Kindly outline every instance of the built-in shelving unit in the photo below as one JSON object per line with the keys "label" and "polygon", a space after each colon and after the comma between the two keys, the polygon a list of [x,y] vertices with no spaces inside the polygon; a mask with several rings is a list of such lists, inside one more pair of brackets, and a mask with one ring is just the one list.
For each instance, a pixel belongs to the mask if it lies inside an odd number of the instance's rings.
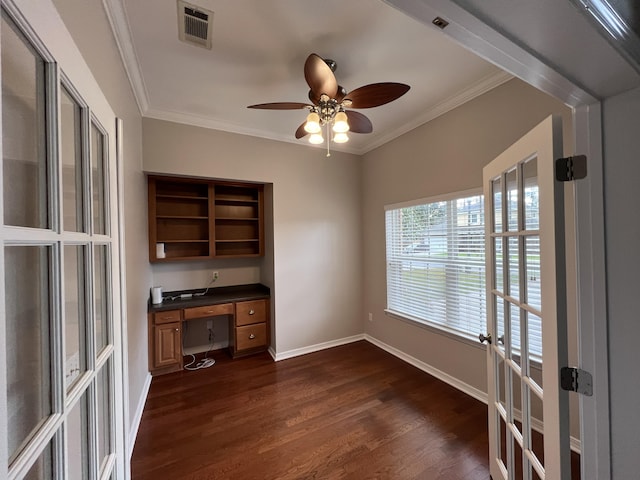
{"label": "built-in shelving unit", "polygon": [[261,249],[261,225],[262,191],[255,188],[231,185],[216,185],[214,199],[215,211],[215,230],[216,234],[215,245],[216,256],[258,255]]}
{"label": "built-in shelving unit", "polygon": [[263,254],[263,185],[184,178],[150,176],[148,180],[149,192],[149,257],[151,262],[158,262],[225,257],[237,257],[258,256]]}

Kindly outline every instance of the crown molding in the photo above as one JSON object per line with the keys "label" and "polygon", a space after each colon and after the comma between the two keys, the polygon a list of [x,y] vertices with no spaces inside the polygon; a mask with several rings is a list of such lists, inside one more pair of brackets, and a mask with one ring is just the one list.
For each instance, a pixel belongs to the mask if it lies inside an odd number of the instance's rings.
{"label": "crown molding", "polygon": [[438,117],[489,91],[514,78],[512,74],[502,71],[484,78],[470,87],[462,90],[435,105],[431,108],[427,110],[421,115],[412,119],[397,129],[389,132],[379,137],[377,137],[375,141],[368,145],[366,150],[363,154],[373,150],[410,131],[433,120]]}
{"label": "crown molding", "polygon": [[113,32],[114,36],[123,64],[134,94],[140,112],[143,116],[149,108],[149,99],[137,55],[134,48],[130,29],[125,8],[121,0],[103,0],[103,5]]}
{"label": "crown molding", "polygon": [[[225,132],[251,136],[265,139],[284,142],[306,147],[326,149],[326,144],[314,145],[308,143],[301,143],[299,139],[295,139],[292,135],[280,135],[258,129],[253,129],[233,123],[223,121],[209,117],[196,115],[190,113],[151,108],[148,108],[143,117],[211,129],[217,130]],[[361,149],[347,148],[342,145],[338,148],[333,143],[330,150],[359,155],[364,153]]]}
{"label": "crown molding", "polygon": [[[332,150],[359,155],[363,155],[416,128],[493,89],[512,79],[512,75],[502,71],[486,77],[472,86],[461,91],[437,104],[420,116],[412,119],[399,128],[384,134],[362,148],[348,148],[343,145],[339,147],[332,145]],[[200,116],[185,112],[171,111],[149,107],[143,114],[144,117],[217,130],[295,144],[301,145],[300,141],[288,135],[277,135],[257,129],[252,129],[239,125],[204,116]],[[324,144],[318,146],[307,144],[302,144],[312,148],[327,148]]]}

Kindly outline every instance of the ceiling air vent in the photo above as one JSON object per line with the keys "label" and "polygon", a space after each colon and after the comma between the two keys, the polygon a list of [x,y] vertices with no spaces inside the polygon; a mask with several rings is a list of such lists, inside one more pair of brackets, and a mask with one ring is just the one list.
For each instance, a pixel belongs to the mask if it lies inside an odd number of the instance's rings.
{"label": "ceiling air vent", "polygon": [[212,32],[213,12],[182,1],[178,0],[178,17],[179,39],[184,42],[192,44],[209,49],[212,49]]}

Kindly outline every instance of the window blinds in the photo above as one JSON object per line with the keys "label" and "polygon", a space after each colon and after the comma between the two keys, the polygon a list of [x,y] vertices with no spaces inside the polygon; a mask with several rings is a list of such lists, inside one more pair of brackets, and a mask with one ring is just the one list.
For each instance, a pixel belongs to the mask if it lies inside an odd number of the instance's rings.
{"label": "window blinds", "polygon": [[396,208],[390,206],[386,212],[387,305],[388,311],[419,321],[453,331],[467,337],[477,338],[478,333],[486,332],[486,309],[483,196],[476,194],[427,203]]}
{"label": "window blinds", "polygon": [[[487,333],[486,318],[484,200],[480,193],[463,192],[448,197],[386,207],[387,310],[392,313],[472,339],[477,339],[478,333]],[[542,352],[542,319],[534,313],[540,311],[540,253],[539,236],[533,234],[525,239],[527,287],[525,293],[530,309],[516,308],[501,296],[496,297],[496,312],[499,331],[504,332],[505,308],[509,309],[508,317],[514,353],[520,350],[521,325],[526,325],[530,352],[532,359],[540,359]],[[503,285],[505,273],[509,273],[510,283],[518,282],[518,270],[505,272],[503,267],[502,239],[496,239],[496,283]],[[517,251],[517,243],[514,249],[509,248],[510,256]],[[513,258],[510,266],[517,265],[517,259]]]}

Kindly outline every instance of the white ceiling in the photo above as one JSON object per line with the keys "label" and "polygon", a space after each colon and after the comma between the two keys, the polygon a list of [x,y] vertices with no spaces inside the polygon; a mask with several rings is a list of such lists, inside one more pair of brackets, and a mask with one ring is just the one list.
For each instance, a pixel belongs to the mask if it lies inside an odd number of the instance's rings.
{"label": "white ceiling", "polygon": [[[383,106],[359,111],[371,119],[375,130],[370,134],[351,134],[349,143],[331,148],[361,155],[512,78],[482,58],[488,59],[572,106],[605,98],[640,85],[640,71],[625,61],[624,45],[612,42],[585,12],[581,0],[537,0],[533,3],[497,0],[194,0],[190,3],[214,12],[212,51],[178,41],[177,0],[103,0],[141,111],[145,116],[312,146],[304,139],[296,140],[293,134],[306,117],[306,110],[279,111],[246,109],[251,104],[275,102],[307,102],[308,87],[303,76],[304,61],[311,52],[337,61],[337,82],[349,91],[366,84],[388,81],[406,83],[412,87],[402,98]],[[430,23],[438,15],[452,22],[442,31]],[[637,0],[617,0],[623,6]],[[632,32],[632,40],[640,46],[640,39]]]}
{"label": "white ceiling", "polygon": [[366,84],[386,81],[407,83],[411,90],[397,101],[376,108],[359,110],[372,120],[374,132],[370,134],[352,134],[350,142],[334,149],[362,154],[508,80],[510,76],[454,43],[436,27],[420,23],[381,0],[195,0],[191,3],[214,12],[212,51],[178,41],[177,0],[111,0],[111,15],[115,33],[143,115],[278,140],[308,145],[306,139],[296,140],[293,133],[306,117],[306,110],[280,111],[246,109],[251,104],[282,101],[307,102],[308,87],[303,76],[304,61],[311,52],[335,60],[339,66],[335,73],[339,84],[349,91]]}

